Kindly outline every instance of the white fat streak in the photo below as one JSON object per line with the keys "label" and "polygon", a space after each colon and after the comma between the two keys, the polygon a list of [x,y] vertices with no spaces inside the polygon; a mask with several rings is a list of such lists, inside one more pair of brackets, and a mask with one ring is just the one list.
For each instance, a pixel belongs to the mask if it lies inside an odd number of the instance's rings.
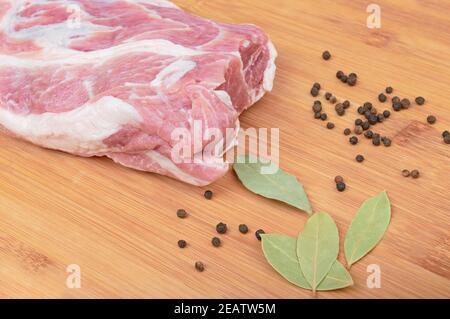
{"label": "white fat streak", "polygon": [[231,98],[228,92],[223,90],[216,90],[212,92],[222,101],[222,102],[228,106],[233,110],[235,110],[234,109]]}
{"label": "white fat streak", "polygon": [[0,107],[0,124],[13,133],[31,142],[48,148],[60,150],[73,153],[81,153],[84,155],[93,155],[108,151],[108,147],[104,145],[103,140],[118,132],[126,124],[134,125],[141,121],[141,117],[135,109],[129,104],[119,99],[109,96],[105,96],[96,102],[90,104],[86,104],[69,112],[20,115]]}
{"label": "white fat streak", "polygon": [[146,152],[146,156],[151,160],[159,165],[163,169],[178,179],[187,183],[199,186],[202,186],[210,184],[210,181],[206,181],[201,179],[196,178],[189,174],[183,171],[178,167],[168,158],[153,150]]}
{"label": "white fat streak", "polygon": [[[169,1],[165,0],[138,0],[137,3],[143,3],[155,5],[160,7],[171,8],[178,8],[176,5]],[[136,0],[126,0],[129,2],[136,2]]]}
{"label": "white fat streak", "polygon": [[273,87],[274,77],[275,79],[276,68],[275,61],[278,55],[278,54],[272,42],[270,40],[267,45],[270,55],[270,59],[269,59],[267,67],[264,73],[264,76],[263,87],[265,91],[272,91]]}
{"label": "white fat streak", "polygon": [[192,61],[188,60],[179,60],[170,64],[163,69],[159,73],[155,78],[150,84],[153,87],[162,87],[169,88],[173,85],[177,83],[183,76],[192,70],[196,68],[196,63]]}
{"label": "white fat streak", "polygon": [[145,40],[125,43],[112,47],[100,50],[87,52],[83,52],[61,48],[53,48],[40,55],[35,54],[30,57],[20,57],[9,55],[0,55],[0,66],[5,66],[26,68],[47,67],[53,65],[67,65],[88,64],[101,65],[109,60],[121,55],[128,55],[133,52],[138,53],[151,53],[176,57],[180,57],[200,55],[204,54],[204,52],[191,49],[172,43],[171,41],[159,39]]}

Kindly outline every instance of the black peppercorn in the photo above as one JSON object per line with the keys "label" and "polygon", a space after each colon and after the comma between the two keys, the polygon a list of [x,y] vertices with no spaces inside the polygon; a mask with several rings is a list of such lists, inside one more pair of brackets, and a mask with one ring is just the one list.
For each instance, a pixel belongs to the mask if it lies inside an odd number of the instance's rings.
{"label": "black peppercorn", "polygon": [[321,117],[321,113],[319,112],[315,113],[314,114],[314,118],[316,119],[320,119]]}
{"label": "black peppercorn", "polygon": [[347,100],[345,100],[342,104],[344,108],[344,109],[348,109],[350,106],[350,102]]}
{"label": "black peppercorn", "polygon": [[364,161],[364,159],[365,159],[363,155],[357,155],[356,157],[356,161],[360,163]]}
{"label": "black peppercorn", "polygon": [[423,97],[419,96],[420,97],[416,97],[415,101],[417,103],[415,104],[422,105],[425,103],[425,99]]}
{"label": "black peppercorn", "polygon": [[427,117],[427,122],[430,124],[435,124],[437,120],[435,116],[431,115]]}
{"label": "black peppercorn", "polygon": [[206,199],[211,200],[213,196],[213,192],[211,190],[207,190],[206,192],[205,190],[204,196]]}
{"label": "black peppercorn", "polygon": [[369,130],[365,132],[364,135],[366,138],[371,139],[373,136],[373,132],[370,130]]}
{"label": "black peppercorn", "polygon": [[385,110],[384,112],[383,110],[383,115],[385,118],[389,118],[391,114],[389,110]]}
{"label": "black peppercorn", "polygon": [[411,103],[410,103],[409,99],[403,98],[405,99],[402,99],[400,103],[401,103],[403,109],[408,109]]}
{"label": "black peppercorn", "polygon": [[219,247],[221,244],[221,240],[217,237],[213,237],[211,241],[212,245],[215,247]]}
{"label": "black peppercorn", "polygon": [[315,113],[320,112],[322,111],[322,107],[321,103],[316,103],[316,102],[314,103],[312,108]]}
{"label": "black peppercorn", "polygon": [[322,54],[322,58],[325,60],[329,60],[331,57],[331,55],[329,51],[324,51]]}
{"label": "black peppercorn", "polygon": [[336,176],[334,180],[336,184],[337,183],[343,183],[344,181],[343,177],[341,176]]}
{"label": "black peppercorn", "polygon": [[347,84],[350,86],[355,86],[357,82],[357,77],[356,77],[349,75],[347,79]]}
{"label": "black peppercorn", "polygon": [[446,136],[450,135],[450,132],[447,130],[442,133],[442,137],[446,137]]}
{"label": "black peppercorn", "polygon": [[326,92],[325,94],[325,98],[326,100],[330,100],[330,99],[332,96],[333,95],[329,92]]}
{"label": "black peppercorn", "polygon": [[320,117],[320,118],[322,121],[326,121],[327,119],[328,118],[326,113],[322,113]]}
{"label": "black peppercorn", "polygon": [[335,126],[335,124],[331,122],[328,122],[327,125],[328,130],[329,129],[333,129]]}
{"label": "black peppercorn", "polygon": [[394,102],[392,106],[394,111],[398,112],[399,111],[402,109],[402,104],[399,102]]}
{"label": "black peppercorn", "polygon": [[346,184],[344,182],[340,182],[336,184],[336,187],[339,192],[343,192],[346,188]]}
{"label": "black peppercorn", "polygon": [[355,145],[358,143],[358,138],[355,136],[351,136],[349,140],[350,144]]}
{"label": "black peppercorn", "polygon": [[377,133],[373,133],[373,138],[381,139],[381,138],[380,134]]}
{"label": "black peppercorn", "polygon": [[362,134],[364,130],[363,130],[362,126],[358,125],[356,125],[354,131],[354,133],[358,135]]}
{"label": "black peppercorn", "polygon": [[419,178],[420,174],[418,170],[414,170],[412,171],[411,172],[411,177],[415,179]]}
{"label": "black peppercorn", "polygon": [[363,121],[360,119],[356,119],[355,121],[355,125],[358,126],[358,125],[362,125]]}
{"label": "black peppercorn", "polygon": [[220,234],[225,234],[227,231],[227,225],[221,222],[222,223],[217,224],[216,227],[216,231]]}
{"label": "black peppercorn", "polygon": [[377,114],[378,122],[380,123],[384,121],[384,119],[385,119],[383,114],[382,113],[378,113],[380,114]]}
{"label": "black peppercorn", "polygon": [[358,107],[357,112],[362,115],[365,113],[365,110],[363,106],[359,106],[361,107]]}
{"label": "black peppercorn", "polygon": [[373,136],[372,141],[373,145],[377,146],[381,145],[381,138],[378,136]]}
{"label": "black peppercorn", "polygon": [[187,216],[187,214],[186,210],[182,209],[178,209],[177,212],[177,217],[182,218],[188,217]]}
{"label": "black peppercorn", "polygon": [[366,110],[371,110],[373,106],[374,105],[370,102],[365,102],[363,105]]}
{"label": "black peppercorn", "polygon": [[375,125],[378,121],[378,117],[376,115],[372,114],[371,114],[368,119],[368,120],[371,125]]}
{"label": "black peppercorn", "polygon": [[332,96],[329,101],[333,104],[337,102],[337,98],[334,96]]}
{"label": "black peppercorn", "polygon": [[247,225],[243,224],[240,224],[239,227],[239,231],[243,234],[244,234],[248,233],[248,229]]}
{"label": "black peppercorn", "polygon": [[184,248],[188,245],[187,244],[185,240],[179,240],[178,243],[178,247],[180,248]]}
{"label": "black peppercorn", "polygon": [[384,146],[388,147],[391,146],[392,140],[386,137],[382,139],[382,141],[384,145]]}
{"label": "black peppercorn", "polygon": [[379,93],[378,100],[383,103],[386,102],[387,98],[385,94],[381,93],[380,95]]}
{"label": "black peppercorn", "polygon": [[350,128],[346,128],[344,131],[344,135],[348,135],[347,136],[351,134],[351,129]]}
{"label": "black peppercorn", "polygon": [[370,127],[370,123],[368,121],[364,121],[361,126],[362,126],[363,130],[365,131],[369,129]]}
{"label": "black peppercorn", "polygon": [[387,94],[391,94],[393,92],[393,88],[391,87],[386,87],[385,91]]}
{"label": "black peppercorn", "polygon": [[450,134],[448,134],[443,137],[444,141],[446,144],[450,144]]}
{"label": "black peppercorn", "polygon": [[345,109],[339,109],[338,111],[337,109],[337,113],[340,117],[341,116],[345,115]]}
{"label": "black peppercorn", "polygon": [[395,96],[391,99],[392,103],[400,102],[401,101],[399,97],[397,96]]}
{"label": "black peppercorn", "polygon": [[321,88],[321,87],[320,83],[316,82],[313,84],[313,87],[317,88],[319,91]]}
{"label": "black peppercorn", "polygon": [[405,169],[403,170],[402,171],[402,176],[407,177],[409,177],[411,173],[410,172],[409,170]]}
{"label": "black peppercorn", "polygon": [[261,241],[261,235],[266,233],[263,231],[265,230],[260,229],[256,231],[255,234],[256,238],[260,241]]}
{"label": "black peppercorn", "polygon": [[340,80],[342,81],[340,82],[347,83],[348,79],[348,76],[347,75],[342,75],[344,76],[341,76]]}
{"label": "black peppercorn", "polygon": [[365,118],[368,119],[369,119],[369,117],[373,114],[369,111],[366,111],[364,114]]}
{"label": "black peppercorn", "polygon": [[377,115],[378,112],[376,108],[374,106],[372,109],[371,107],[370,113],[374,115]]}
{"label": "black peppercorn", "polygon": [[198,261],[195,264],[195,269],[200,272],[203,272],[205,268],[205,266],[202,262]]}
{"label": "black peppercorn", "polygon": [[313,87],[310,92],[313,97],[314,97],[318,96],[319,92],[319,90],[315,87]]}
{"label": "black peppercorn", "polygon": [[336,76],[338,79],[342,79],[340,78],[345,75],[344,74],[342,71],[338,71],[336,74]]}

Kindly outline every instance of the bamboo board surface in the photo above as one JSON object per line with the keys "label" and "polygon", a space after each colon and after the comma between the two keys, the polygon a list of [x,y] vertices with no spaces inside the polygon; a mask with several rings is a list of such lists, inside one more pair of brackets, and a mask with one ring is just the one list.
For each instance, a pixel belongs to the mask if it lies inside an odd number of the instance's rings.
{"label": "bamboo board surface", "polygon": [[[270,34],[279,52],[278,67],[274,90],[241,117],[243,127],[276,127],[281,129],[280,166],[303,181],[315,211],[329,212],[336,221],[342,238],[359,205],[367,198],[383,190],[388,191],[393,207],[391,224],[380,245],[351,269],[355,285],[339,291],[319,293],[321,298],[450,297],[450,147],[442,142],[441,132],[450,128],[450,16],[450,1],[378,0],[382,13],[382,29],[369,29],[366,25],[366,1],[230,0],[177,0],[177,4],[190,12],[223,22],[257,24]],[[116,165],[106,158],[82,158],[44,149],[0,135],[0,298],[29,297],[109,298],[116,297],[251,297],[311,298],[311,293],[291,285],[272,270],[266,262],[253,232],[257,229],[296,236],[308,217],[291,207],[252,194],[241,185],[232,171],[208,188],[214,191],[214,200],[208,201],[202,197],[205,188],[197,188],[160,176],[135,171]],[[365,140],[352,147],[342,132],[356,117],[356,107],[366,101],[376,102],[376,96],[388,85],[394,86],[395,95],[412,98],[417,95],[425,96],[428,103],[394,115],[376,130],[393,137],[392,148],[374,147]],[[353,105],[346,116],[338,118],[330,104],[323,104],[337,128],[329,131],[324,122],[312,120],[310,86],[316,81],[342,99],[349,99]],[[81,289],[68,289],[66,266],[74,263],[81,267]],[[382,273],[380,289],[368,289],[366,267],[371,264],[379,265]],[[231,230],[223,237],[223,247],[216,249],[209,242],[215,234],[215,224],[226,221]],[[338,69],[359,74],[359,84],[352,88],[342,84],[334,76]],[[349,190],[343,193],[336,192],[333,177],[338,174],[345,176]],[[400,171],[405,168],[418,168],[423,175],[417,180],[402,178]],[[192,266],[197,259],[206,263],[206,271],[198,274]],[[184,208],[191,213],[186,220],[177,219],[175,213],[178,208]],[[236,229],[241,222],[249,225],[251,233],[242,236]],[[320,56],[325,48],[332,52],[333,58],[326,63]],[[426,116],[435,114],[439,120],[433,126],[426,124]],[[359,153],[364,154],[367,160],[362,164],[355,163],[354,156]],[[188,247],[182,250],[177,247],[177,239],[187,239]]]}

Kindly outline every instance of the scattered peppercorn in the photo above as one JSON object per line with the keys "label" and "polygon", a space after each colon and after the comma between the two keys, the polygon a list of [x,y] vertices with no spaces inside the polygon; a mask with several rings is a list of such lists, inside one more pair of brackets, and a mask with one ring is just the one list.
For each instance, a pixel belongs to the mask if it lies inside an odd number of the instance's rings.
{"label": "scattered peppercorn", "polygon": [[333,95],[329,92],[326,92],[325,94],[325,98],[326,100],[330,100],[330,99],[332,96]]}
{"label": "scattered peppercorn", "polygon": [[205,268],[205,266],[202,262],[198,261],[195,264],[195,269],[200,272],[203,272]]}
{"label": "scattered peppercorn", "polygon": [[207,200],[211,200],[213,196],[213,192],[210,190],[206,190],[204,194],[204,196]]}
{"label": "scattered peppercorn", "polygon": [[357,155],[356,157],[356,161],[360,163],[364,161],[365,159],[363,155]]}
{"label": "scattered peppercorn", "polygon": [[403,109],[408,109],[411,103],[410,103],[409,99],[408,99],[405,98],[401,100],[401,104]]}
{"label": "scattered peppercorn", "polygon": [[336,74],[336,76],[338,79],[342,79],[340,78],[345,75],[342,71],[338,71]]}
{"label": "scattered peppercorn", "polygon": [[363,121],[360,119],[356,119],[355,121],[355,125],[358,126],[358,125],[362,125]]}
{"label": "scattered peppercorn", "polygon": [[225,234],[227,231],[227,225],[221,222],[222,223],[217,224],[216,227],[216,231],[220,234]]}
{"label": "scattered peppercorn", "polygon": [[364,130],[363,130],[362,126],[358,125],[356,125],[354,130],[355,134],[359,135],[363,133]]}
{"label": "scattered peppercorn", "polygon": [[361,126],[362,126],[363,130],[365,131],[369,129],[370,127],[370,123],[368,121],[364,121]]}
{"label": "scattered peppercorn", "polygon": [[393,88],[391,87],[386,87],[385,91],[387,94],[391,94],[393,92]]}
{"label": "scattered peppercorn", "polygon": [[349,75],[348,79],[347,80],[347,84],[350,86],[355,86],[357,82],[357,78],[355,77],[353,77]]}
{"label": "scattered peppercorn", "polygon": [[391,100],[393,103],[400,102],[401,101],[399,97],[398,96],[394,96]]}
{"label": "scattered peppercorn", "polygon": [[322,113],[320,117],[320,118],[322,121],[326,121],[328,117],[326,113]]}
{"label": "scattered peppercorn", "polygon": [[329,129],[333,129],[335,126],[335,124],[331,122],[328,122],[327,125],[328,130]]}
{"label": "scattered peppercorn", "polygon": [[345,109],[339,109],[338,111],[337,109],[337,113],[340,117],[341,116],[345,115]]}
{"label": "scattered peppercorn", "polygon": [[373,136],[372,141],[373,145],[378,146],[381,144],[381,138],[378,136]]}
{"label": "scattered peppercorn", "polygon": [[343,192],[346,188],[346,184],[343,182],[338,182],[336,185],[336,187],[339,192]]}
{"label": "scattered peppercorn", "polygon": [[342,75],[344,76],[341,76],[340,80],[342,81],[340,82],[347,83],[348,79],[348,76],[347,75]]}
{"label": "scattered peppercorn", "polygon": [[330,99],[330,102],[333,104],[337,102],[337,98],[334,96],[333,95]]}
{"label": "scattered peppercorn", "polygon": [[344,181],[343,177],[338,175],[339,176],[336,176],[334,180],[336,184],[337,183],[343,183]]}
{"label": "scattered peppercorn", "polygon": [[365,113],[364,107],[363,106],[359,106],[361,107],[358,107],[357,112],[362,115]]}
{"label": "scattered peppercorn", "polygon": [[364,115],[366,119],[370,119],[368,118],[372,115],[370,111],[365,111]]}
{"label": "scattered peppercorn", "polygon": [[394,102],[392,106],[394,111],[398,112],[399,111],[402,109],[402,104],[399,102]]}
{"label": "scattered peppercorn", "polygon": [[377,115],[371,114],[368,119],[368,120],[371,125],[375,125],[378,121],[378,119]]}
{"label": "scattered peppercorn", "polygon": [[385,94],[381,93],[380,95],[379,93],[378,100],[383,103],[386,102],[387,98],[387,96]]}
{"label": "scattered peppercorn", "polygon": [[260,241],[261,241],[261,235],[266,233],[265,232],[265,231],[261,229],[260,229],[256,231],[255,234],[256,238]]}
{"label": "scattered peppercorn", "polygon": [[448,134],[444,136],[444,141],[446,144],[450,144],[450,134]]}
{"label": "scattered peppercorn", "polygon": [[316,119],[320,119],[321,117],[321,113],[319,112],[315,113],[314,114],[314,118]]}
{"label": "scattered peppercorn", "polygon": [[344,135],[348,136],[349,135],[351,134],[351,129],[350,128],[346,128],[344,131]]}
{"label": "scattered peppercorn", "polygon": [[[323,111],[322,110],[322,106],[320,102],[321,101],[318,101],[314,102],[314,103],[312,108],[315,113]],[[315,103],[318,102],[320,103]]]}
{"label": "scattered peppercorn", "polygon": [[329,60],[331,57],[331,55],[329,51],[324,51],[322,54],[322,58],[325,60]]}
{"label": "scattered peppercorn", "polygon": [[313,84],[313,87],[317,88],[319,91],[321,88],[321,87],[320,83],[316,82]]}
{"label": "scattered peppercorn", "polygon": [[373,108],[373,104],[370,102],[365,102],[363,105],[363,107],[367,110],[371,110]]}
{"label": "scattered peppercorn", "polygon": [[314,97],[318,96],[319,92],[319,91],[320,90],[315,87],[313,87],[310,92],[313,97]]}
{"label": "scattered peppercorn", "polygon": [[392,113],[388,110],[384,110],[386,111],[383,111],[383,115],[385,118],[389,118],[391,114]]}
{"label": "scattered peppercorn", "polygon": [[450,132],[447,130],[442,133],[442,137],[446,137],[446,136],[450,135]]}
{"label": "scattered peppercorn", "polygon": [[377,114],[377,118],[379,123],[382,123],[383,122],[385,118],[383,114],[382,113],[378,113],[380,114]]}
{"label": "scattered peppercorn", "polygon": [[419,96],[420,97],[416,97],[415,101],[417,103],[415,104],[422,105],[425,103],[425,99],[423,97]]}
{"label": "scattered peppercorn", "polygon": [[420,175],[419,171],[418,170],[415,170],[411,171],[411,176],[412,178],[417,179]]}
{"label": "scattered peppercorn", "polygon": [[355,136],[351,136],[349,140],[350,144],[355,145],[358,143],[358,138]]}
{"label": "scattered peppercorn", "polygon": [[402,171],[402,176],[407,177],[409,177],[411,173],[410,172],[409,170],[405,169],[403,170]]}
{"label": "scattered peppercorn", "polygon": [[182,218],[188,217],[187,216],[187,214],[186,210],[182,209],[178,209],[177,212],[177,217]]}
{"label": "scattered peppercorn", "polygon": [[391,146],[392,142],[391,139],[390,139],[386,137],[382,139],[382,141],[384,145],[384,146],[388,147]]}
{"label": "scattered peppercorn", "polygon": [[364,133],[364,134],[366,138],[371,139],[373,136],[373,132],[370,130],[369,130]]}
{"label": "scattered peppercorn", "polygon": [[342,104],[344,108],[344,109],[348,109],[350,106],[350,102],[347,100],[345,100]]}
{"label": "scattered peppercorn", "polygon": [[248,232],[248,226],[244,224],[240,224],[239,227],[239,231],[243,234],[249,233]]}
{"label": "scattered peppercorn", "polygon": [[430,124],[435,124],[437,120],[435,116],[431,115],[427,117],[427,122]]}
{"label": "scattered peppercorn", "polygon": [[184,248],[188,245],[187,244],[185,240],[179,240],[178,243],[178,247],[180,248]]}
{"label": "scattered peppercorn", "polygon": [[370,109],[370,113],[374,115],[377,115],[378,112],[376,108],[374,107]]}
{"label": "scattered peppercorn", "polygon": [[211,241],[212,245],[215,247],[219,247],[221,244],[221,240],[217,237],[213,237]]}

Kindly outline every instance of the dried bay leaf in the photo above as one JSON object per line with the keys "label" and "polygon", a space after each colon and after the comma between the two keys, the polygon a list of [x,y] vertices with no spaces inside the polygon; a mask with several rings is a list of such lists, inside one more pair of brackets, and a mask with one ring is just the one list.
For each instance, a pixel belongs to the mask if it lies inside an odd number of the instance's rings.
{"label": "dried bay leaf", "polygon": [[[283,277],[290,282],[302,288],[311,290],[312,289],[308,282],[305,278],[301,270],[299,261],[297,255],[297,239],[289,236],[272,234],[265,234],[260,236],[262,237],[262,248],[265,256],[270,265]],[[322,281],[317,288],[317,290],[334,290],[347,287],[353,284],[352,278],[343,265],[339,261],[335,261],[328,274]]]}
{"label": "dried bay leaf", "polygon": [[301,183],[297,179],[297,178],[285,172],[280,168],[272,174],[263,174],[261,169],[267,168],[267,165],[262,164],[260,160],[253,156],[249,155],[239,156],[236,162],[233,166],[234,170],[241,181],[246,188],[255,193],[268,198],[277,200],[286,203],[310,214],[313,212],[308,198]]}
{"label": "dried bay leaf", "polygon": [[314,292],[318,286],[328,273],[336,260],[339,252],[339,237],[336,225],[331,217],[325,213],[316,213],[309,218],[303,230],[299,235],[297,241],[297,253],[299,260],[300,266],[304,276],[312,288]]}
{"label": "dried bay leaf", "polygon": [[391,214],[391,207],[387,192],[382,192],[375,196],[365,201],[359,209],[348,230],[345,238],[344,249],[348,267],[363,257],[376,246],[383,236],[390,222]]}

